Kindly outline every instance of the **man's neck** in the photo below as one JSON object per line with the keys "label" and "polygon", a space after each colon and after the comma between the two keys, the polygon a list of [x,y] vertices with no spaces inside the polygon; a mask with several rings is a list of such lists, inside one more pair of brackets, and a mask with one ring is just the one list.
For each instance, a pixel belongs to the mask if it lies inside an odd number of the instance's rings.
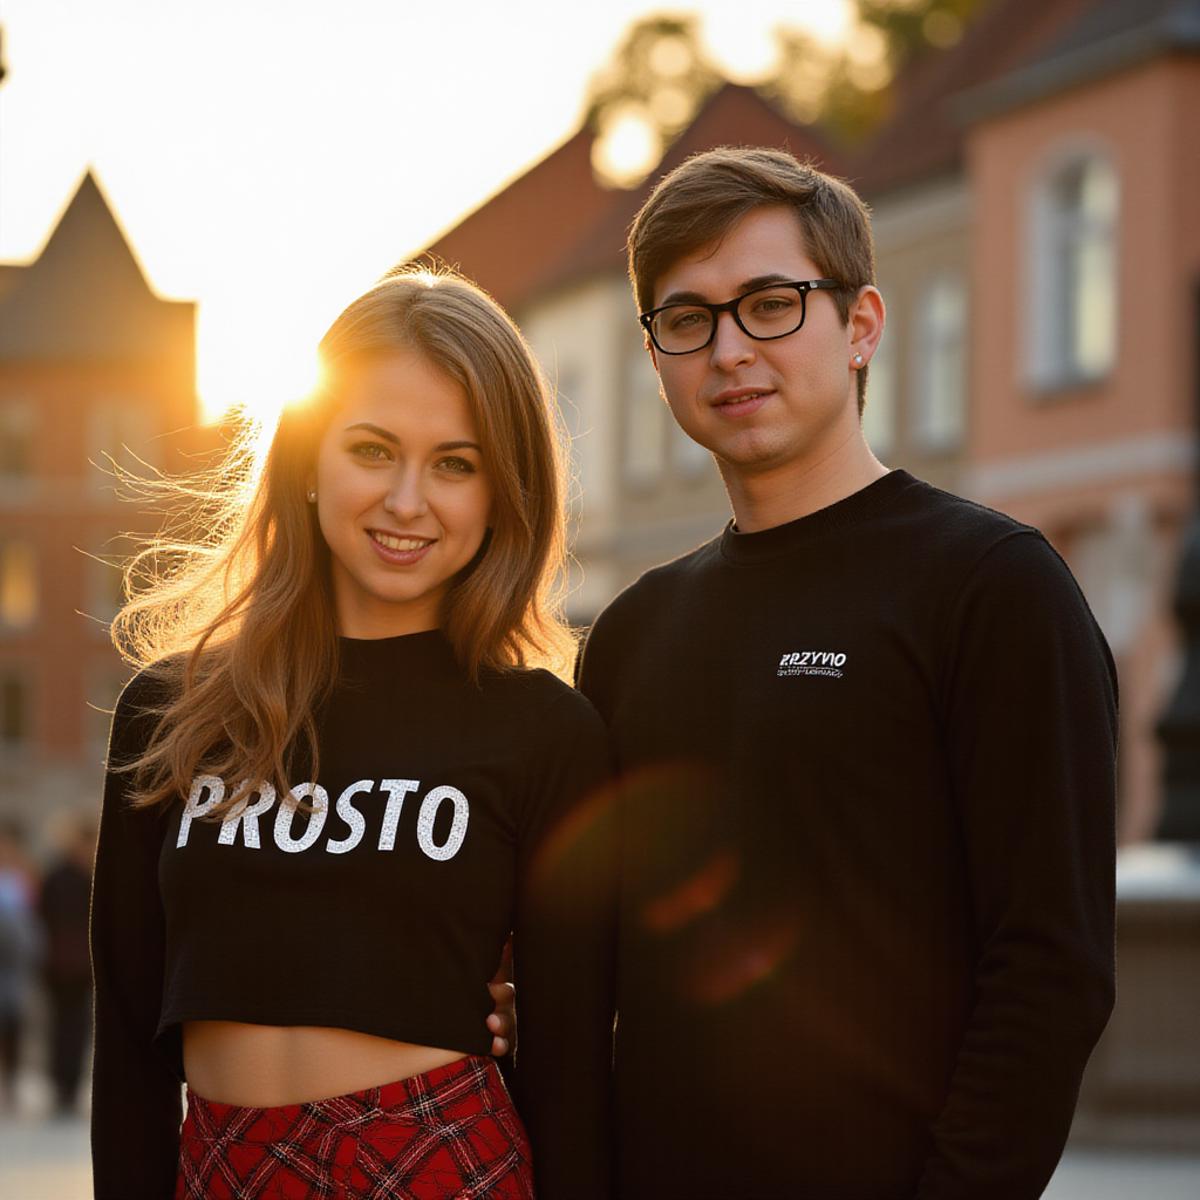
{"label": "man's neck", "polygon": [[812,462],[789,463],[774,469],[748,472],[717,460],[731,502],[738,532],[755,532],[781,525],[808,515],[850,496],[888,473],[888,469],[877,460],[859,431],[855,431],[829,452]]}

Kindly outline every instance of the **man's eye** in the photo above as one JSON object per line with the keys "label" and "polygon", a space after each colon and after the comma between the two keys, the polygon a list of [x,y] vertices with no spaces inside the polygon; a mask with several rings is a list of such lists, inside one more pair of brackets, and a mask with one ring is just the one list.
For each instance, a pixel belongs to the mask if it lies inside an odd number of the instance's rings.
{"label": "man's eye", "polygon": [[683,331],[694,328],[707,322],[709,315],[706,309],[682,309],[672,311],[667,314],[667,323],[669,328],[674,331]]}
{"label": "man's eye", "polygon": [[773,316],[786,313],[796,307],[798,302],[795,297],[776,293],[756,299],[753,305],[753,310],[756,314],[764,316]]}

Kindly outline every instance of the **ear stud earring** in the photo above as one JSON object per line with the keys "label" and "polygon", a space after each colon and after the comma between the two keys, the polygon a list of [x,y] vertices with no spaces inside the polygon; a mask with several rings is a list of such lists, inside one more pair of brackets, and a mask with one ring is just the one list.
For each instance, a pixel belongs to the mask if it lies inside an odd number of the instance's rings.
{"label": "ear stud earring", "polygon": [[315,503],[317,499],[317,493],[315,489],[308,489],[306,496],[308,503]]}
{"label": "ear stud earring", "polygon": [[863,355],[856,352],[853,356],[853,361],[856,367],[861,367],[863,364]]}

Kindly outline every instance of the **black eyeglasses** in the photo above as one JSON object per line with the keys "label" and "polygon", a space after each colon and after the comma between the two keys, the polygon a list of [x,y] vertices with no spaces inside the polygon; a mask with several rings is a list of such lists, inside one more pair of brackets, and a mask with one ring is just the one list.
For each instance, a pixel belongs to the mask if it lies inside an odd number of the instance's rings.
{"label": "black eyeglasses", "polygon": [[805,320],[807,292],[818,290],[843,290],[844,284],[831,279],[775,283],[757,288],[723,303],[688,302],[668,304],[639,314],[639,321],[650,337],[657,350],[666,355],[688,354],[706,348],[714,337],[719,314],[729,312],[741,330],[754,340],[771,340],[787,336],[800,329]]}

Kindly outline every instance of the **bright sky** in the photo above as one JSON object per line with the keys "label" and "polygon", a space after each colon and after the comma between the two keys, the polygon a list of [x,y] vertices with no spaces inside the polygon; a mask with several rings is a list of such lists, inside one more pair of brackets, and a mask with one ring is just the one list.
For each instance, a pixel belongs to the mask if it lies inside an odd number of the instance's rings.
{"label": "bright sky", "polygon": [[[36,255],[87,165],[92,164],[151,282],[161,296],[199,301],[198,386],[207,416],[238,402],[264,414],[307,388],[316,341],[339,310],[390,266],[414,252],[576,130],[588,79],[610,56],[630,22],[660,8],[646,0],[609,0],[580,6],[552,0],[109,0],[0,0],[8,78],[0,87],[0,261],[26,261]],[[665,8],[699,15],[708,54],[733,78],[751,79],[771,64],[771,28],[784,23],[836,41],[850,22],[850,0],[702,0]]]}

